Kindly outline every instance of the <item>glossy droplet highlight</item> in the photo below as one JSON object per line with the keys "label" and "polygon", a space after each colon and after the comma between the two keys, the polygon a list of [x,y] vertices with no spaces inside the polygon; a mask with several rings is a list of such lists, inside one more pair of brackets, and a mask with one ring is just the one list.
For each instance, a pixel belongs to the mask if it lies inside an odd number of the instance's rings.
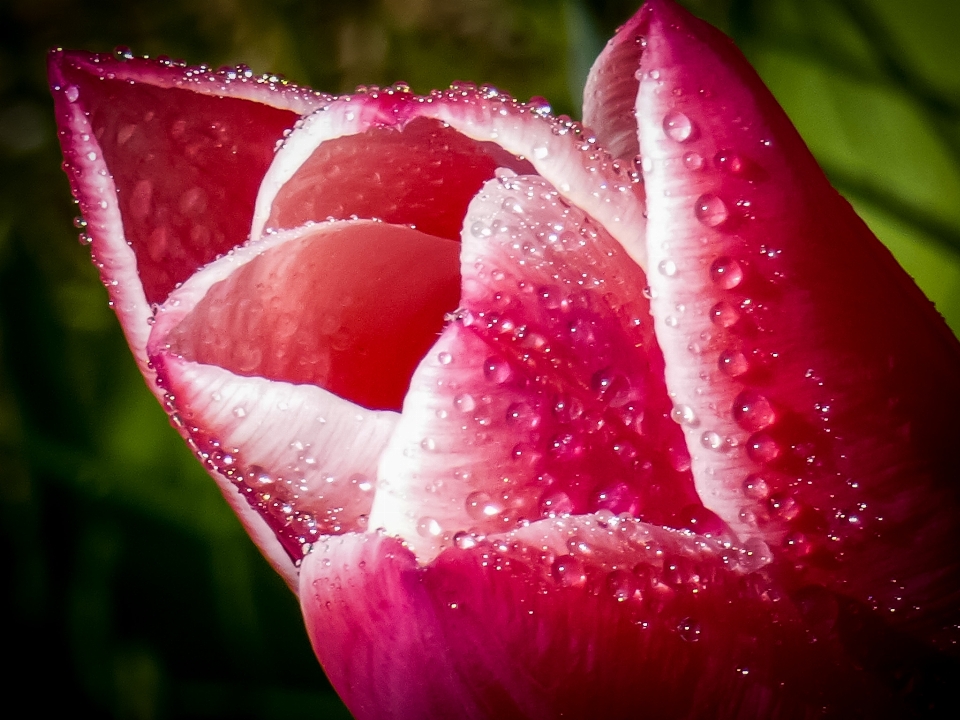
{"label": "glossy droplet highlight", "polygon": [[699,423],[696,413],[689,405],[683,404],[678,404],[673,407],[671,414],[672,419],[679,424],[691,427],[696,427]]}
{"label": "glossy droplet highlight", "polygon": [[718,368],[725,374],[730,377],[737,377],[746,373],[749,368],[749,364],[745,355],[738,350],[729,348],[721,352],[718,358]]}
{"label": "glossy droplet highlight", "polygon": [[73,85],[68,85],[64,90],[64,95],[68,102],[73,103],[77,101],[79,97],[79,89]]}
{"label": "glossy droplet highlight", "polygon": [[455,408],[461,412],[470,412],[476,408],[476,403],[472,395],[465,393],[456,396],[453,401]]}
{"label": "glossy droplet highlight", "polygon": [[732,289],[738,286],[741,282],[743,278],[743,271],[741,266],[738,261],[727,256],[720,256],[711,264],[710,271],[710,277],[714,284],[723,289]]}
{"label": "glossy droplet highlight", "polygon": [[700,623],[693,618],[687,617],[680,621],[677,628],[679,634],[682,640],[686,642],[699,642],[702,630]]}
{"label": "glossy droplet highlight", "polygon": [[423,537],[437,537],[442,533],[442,529],[439,523],[436,519],[429,517],[424,517],[419,520],[417,527],[418,534]]}
{"label": "glossy droplet highlight", "polygon": [[465,505],[467,512],[474,520],[486,520],[500,515],[505,509],[503,503],[493,497],[484,491],[477,491],[467,496]]}
{"label": "glossy droplet highlight", "polygon": [[674,277],[677,272],[677,266],[675,262],[666,258],[658,264],[658,269],[661,274],[667,277]]}
{"label": "glossy droplet highlight", "polygon": [[747,451],[749,458],[755,462],[763,464],[772,462],[778,458],[780,453],[780,447],[770,435],[764,432],[757,432],[748,439],[747,444]]}
{"label": "glossy droplet highlight", "polygon": [[701,436],[700,441],[702,446],[707,449],[717,451],[723,449],[724,445],[723,439],[721,435],[715,431],[706,431]]}
{"label": "glossy droplet highlight", "polygon": [[665,116],[663,123],[664,130],[668,137],[678,142],[683,142],[689,139],[693,133],[694,127],[690,119],[684,113],[677,111],[672,111]]}
{"label": "glossy droplet highlight", "polygon": [[776,417],[772,406],[767,398],[759,393],[748,389],[740,393],[735,400],[733,406],[733,415],[735,420],[743,429],[753,432],[765,429],[772,425]]}
{"label": "glossy droplet highlight", "polygon": [[687,169],[694,170],[699,170],[703,165],[703,158],[698,152],[687,152],[683,158],[684,164]]}
{"label": "glossy droplet highlight", "polygon": [[563,587],[575,587],[582,586],[586,581],[586,576],[583,564],[579,559],[571,555],[564,555],[555,559],[552,565],[551,570],[554,580]]}
{"label": "glossy droplet highlight", "polygon": [[438,362],[442,365],[449,365],[452,361],[452,357],[450,353],[445,351],[441,351],[437,356]]}
{"label": "glossy droplet highlight", "polygon": [[724,223],[729,218],[729,211],[723,200],[715,194],[708,193],[700,196],[695,203],[695,216],[700,222],[708,227],[714,228]]}
{"label": "glossy droplet highlight", "polygon": [[716,325],[723,328],[730,327],[736,323],[740,317],[740,310],[732,304],[726,301],[720,301],[713,306],[710,311],[710,319]]}

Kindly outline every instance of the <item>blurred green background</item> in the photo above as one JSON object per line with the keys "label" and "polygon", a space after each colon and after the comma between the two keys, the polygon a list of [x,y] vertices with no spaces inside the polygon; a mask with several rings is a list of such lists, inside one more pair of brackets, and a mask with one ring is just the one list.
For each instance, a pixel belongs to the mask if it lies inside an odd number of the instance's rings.
{"label": "blurred green background", "polygon": [[[357,84],[387,84],[403,79],[422,92],[460,79],[494,83],[520,99],[543,94],[558,112],[578,117],[582,80],[605,39],[634,11],[639,0],[359,0],[352,3],[298,0],[166,0],[157,4],[103,0],[0,0],[0,534],[2,646],[13,667],[1,675],[6,697],[24,700],[31,714],[73,713],[118,718],[206,717],[215,718],[347,717],[310,652],[295,600],[245,537],[216,490],[173,431],[134,367],[85,249],[78,244],[44,76],[44,52],[55,45],[108,51],[116,46],[216,65],[242,63],[327,91],[348,91]],[[960,3],[948,0],[691,0],[684,4],[734,36],[792,116],[833,180],[936,303],[956,332],[960,326]]]}

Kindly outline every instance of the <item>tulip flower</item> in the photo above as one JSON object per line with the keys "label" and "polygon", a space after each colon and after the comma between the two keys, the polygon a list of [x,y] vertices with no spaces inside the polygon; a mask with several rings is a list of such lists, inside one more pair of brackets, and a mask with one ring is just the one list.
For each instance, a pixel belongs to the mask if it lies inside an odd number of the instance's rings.
{"label": "tulip flower", "polygon": [[420,98],[401,85],[334,98],[234,69],[190,68],[168,61],[54,51],[50,71],[67,172],[83,213],[93,255],[143,374],[260,548],[298,595],[315,653],[356,718],[762,718],[947,716],[956,703],[943,692],[957,676],[960,581],[955,407],[960,407],[960,347],[931,305],[827,180],[782,110],[729,39],[666,0],[651,0],[611,39],[587,79],[583,126],[485,86],[459,85]]}

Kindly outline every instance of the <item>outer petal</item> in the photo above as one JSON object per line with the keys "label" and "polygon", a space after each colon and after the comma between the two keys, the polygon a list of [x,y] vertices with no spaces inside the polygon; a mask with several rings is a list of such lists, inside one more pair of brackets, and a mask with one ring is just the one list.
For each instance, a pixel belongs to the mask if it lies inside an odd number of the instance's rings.
{"label": "outer petal", "polygon": [[[304,561],[299,594],[314,647],[334,686],[358,720],[457,718],[698,718],[720,720],[727,718],[910,717],[910,710],[867,673],[852,666],[831,631],[832,617],[811,636],[802,628],[799,609],[786,602],[774,602],[762,577],[741,578],[724,570],[715,550],[629,521],[615,531],[602,530],[592,519],[544,521],[496,544],[447,550],[424,569],[398,541],[378,535],[348,535],[323,541]],[[562,555],[565,541],[593,547],[592,559]],[[817,610],[834,601],[811,595]],[[617,557],[633,559],[627,568],[614,564]]]}
{"label": "outer petal", "polygon": [[49,57],[49,71],[66,170],[86,224],[82,239],[92,242],[92,251],[130,344],[145,376],[151,377],[144,350],[149,329],[150,304],[162,302],[173,287],[210,260],[247,240],[254,199],[276,144],[301,115],[319,107],[325,96],[255,76],[245,68],[216,71],[159,61],[56,50]]}
{"label": "outer petal", "polygon": [[778,104],[728,38],[665,0],[653,0],[642,9],[639,32],[647,37],[637,107],[649,215],[648,236],[656,332],[666,360],[667,383],[685,417],[696,483],[702,499],[742,536],[760,535],[795,574],[787,587],[814,581],[877,609],[878,618],[949,649],[960,611],[960,551],[955,540],[960,513],[955,407],[960,403],[960,345],[922,294],[828,182]]}

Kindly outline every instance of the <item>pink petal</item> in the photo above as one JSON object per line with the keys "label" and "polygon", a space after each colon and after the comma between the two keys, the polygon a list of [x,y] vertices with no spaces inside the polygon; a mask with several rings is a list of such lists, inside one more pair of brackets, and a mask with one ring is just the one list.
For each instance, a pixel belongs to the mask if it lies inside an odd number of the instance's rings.
{"label": "pink petal", "polygon": [[316,225],[262,239],[206,266],[171,295],[159,311],[148,349],[176,420],[226,489],[239,492],[266,520],[292,557],[299,560],[305,544],[324,534],[363,528],[370,506],[377,461],[395,422],[395,414],[369,411],[353,403],[370,398],[375,409],[395,395],[438,332],[445,310],[455,305],[459,282],[456,244],[403,227],[363,221]]}
{"label": "pink petal", "polygon": [[[717,552],[631,522],[631,532],[601,530],[592,520],[557,520],[540,523],[555,526],[546,535],[598,541],[596,558],[583,560],[517,539],[465,549],[449,549],[424,568],[399,541],[379,535],[348,535],[326,539],[303,561],[299,594],[313,646],[335,688],[358,720],[381,719],[621,717],[682,718],[804,718],[827,710],[839,717],[894,717],[905,708],[846,658],[828,626],[814,643],[800,626],[798,608],[787,602],[772,603],[762,576],[745,580],[724,571]],[[634,557],[627,568],[609,564],[610,558]]]}
{"label": "pink petal", "polygon": [[274,146],[299,115],[318,107],[324,97],[310,91],[269,83],[240,68],[215,72],[172,63],[57,50],[50,54],[49,71],[67,172],[92,240],[92,250],[134,353],[149,378],[144,351],[151,303],[162,302],[177,283],[214,258],[246,240],[258,185],[273,156]]}
{"label": "pink petal", "polygon": [[380,484],[370,523],[403,537],[423,562],[465,530],[489,535],[547,515],[591,512],[603,508],[666,524],[690,504],[700,505],[691,483],[681,429],[671,419],[662,366],[642,288],[647,284],[643,272],[611,237],[580,210],[565,203],[544,179],[500,170],[500,178],[486,184],[467,212],[461,252],[462,295],[456,321],[448,326],[414,374],[397,430],[380,460]]}
{"label": "pink petal", "polygon": [[729,39],[666,0],[654,0],[641,9],[638,32],[647,37],[637,107],[649,216],[647,235],[656,332],[666,360],[666,383],[689,421],[685,426],[698,493],[742,537],[762,537],[790,569],[789,587],[818,582],[880,610],[886,623],[907,628],[925,641],[947,643],[960,614],[960,553],[956,541],[959,467],[955,451],[955,408],[960,402],[960,346],[920,291],[828,182],[784,113]]}
{"label": "pink petal", "polygon": [[288,228],[308,219],[373,217],[397,223],[409,223],[442,237],[455,238],[469,199],[499,166],[527,174],[532,169],[552,183],[564,198],[588,212],[642,262],[645,249],[640,241],[644,228],[642,186],[574,123],[564,123],[492,89],[459,86],[424,98],[394,91],[342,99],[306,119],[289,137],[264,180],[253,224],[254,238],[267,227]]}

